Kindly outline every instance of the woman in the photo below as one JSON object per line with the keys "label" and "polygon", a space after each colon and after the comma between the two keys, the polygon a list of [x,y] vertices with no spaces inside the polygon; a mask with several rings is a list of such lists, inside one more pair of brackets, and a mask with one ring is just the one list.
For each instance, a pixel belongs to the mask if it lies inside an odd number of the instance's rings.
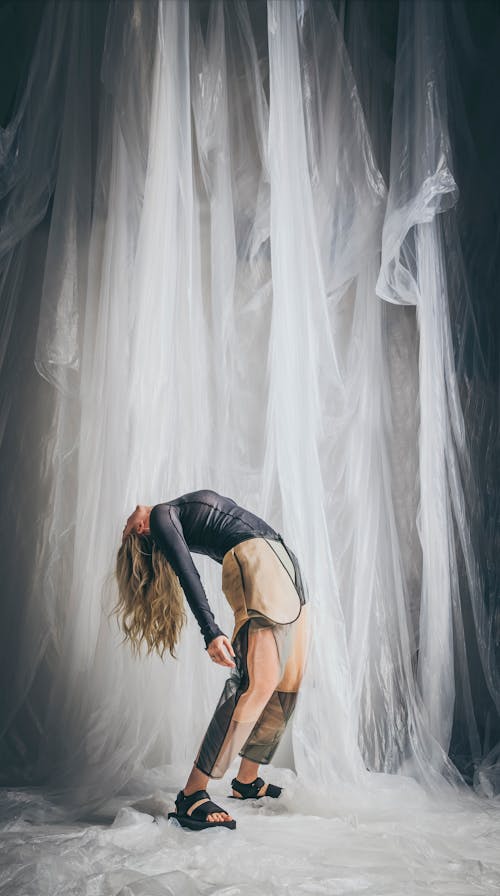
{"label": "woman", "polygon": [[[212,490],[199,490],[153,507],[139,505],[127,521],[117,559],[119,599],[116,609],[126,636],[137,650],[145,640],[149,651],[156,649],[162,657],[167,648],[173,654],[185,618],[182,591],[197,621],[211,660],[232,669],[196,757],[189,778],[175,800],[176,812],[168,814],[190,830],[221,826],[235,829],[236,823],[228,813],[211,801],[206,790],[209,778],[221,778],[238,752],[242,758],[237,777],[232,780],[233,797],[238,799],[278,797],[282,789],[258,778],[259,764],[269,764],[294,709],[305,662],[306,638],[304,605],[306,600],[298,560],[279,534],[258,517]],[[230,639],[217,625],[190,552],[205,554],[222,564],[222,589],[234,613],[234,628]]]}

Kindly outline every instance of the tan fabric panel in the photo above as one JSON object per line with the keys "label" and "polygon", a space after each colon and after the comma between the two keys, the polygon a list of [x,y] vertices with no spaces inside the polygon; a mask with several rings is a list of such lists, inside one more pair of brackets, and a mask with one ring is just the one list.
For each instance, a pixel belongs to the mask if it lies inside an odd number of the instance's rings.
{"label": "tan fabric panel", "polygon": [[[299,615],[301,606],[299,595],[294,584],[293,565],[281,542],[275,542],[272,546],[265,538],[256,537],[242,542],[227,552],[223,559],[222,570],[222,589],[235,615],[235,627],[232,638],[234,639],[238,631],[248,618],[248,610],[252,610],[279,624],[287,624],[293,622]],[[282,557],[278,556],[279,551]]]}

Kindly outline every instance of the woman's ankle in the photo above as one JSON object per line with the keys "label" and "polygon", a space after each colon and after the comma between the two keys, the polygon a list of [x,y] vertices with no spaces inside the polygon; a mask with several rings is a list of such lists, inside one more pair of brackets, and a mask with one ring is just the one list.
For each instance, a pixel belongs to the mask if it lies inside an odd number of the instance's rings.
{"label": "woman's ankle", "polygon": [[248,785],[252,783],[257,779],[259,770],[259,765],[242,757],[242,761],[240,767],[236,776],[236,780],[242,784]]}
{"label": "woman's ankle", "polygon": [[183,790],[184,796],[189,796],[193,793],[199,790],[206,790],[209,780],[209,776],[202,772],[194,765]]}

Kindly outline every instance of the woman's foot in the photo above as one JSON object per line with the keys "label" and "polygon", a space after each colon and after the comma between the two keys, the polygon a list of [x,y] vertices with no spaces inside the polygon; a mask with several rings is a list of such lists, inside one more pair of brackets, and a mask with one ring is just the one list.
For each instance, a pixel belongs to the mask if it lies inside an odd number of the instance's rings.
{"label": "woman's foot", "polygon": [[258,799],[267,796],[274,798],[280,797],[282,789],[272,784],[265,783],[261,778],[257,777],[254,781],[248,783],[244,783],[235,778],[231,781],[233,792],[233,797],[240,799]]}
{"label": "woman's foot", "polygon": [[[206,791],[210,777],[193,765],[191,772],[184,788],[180,793],[186,799],[196,792],[201,791]],[[206,820],[212,823],[218,823],[232,821],[232,817],[226,812],[222,810],[218,812],[209,813]]]}
{"label": "woman's foot", "polygon": [[199,790],[187,795],[181,790],[175,799],[176,811],[168,814],[168,818],[175,818],[182,827],[194,830],[201,830],[212,826],[225,827],[232,829],[236,828],[236,823],[228,813],[211,801],[208,793],[204,790]]}
{"label": "woman's foot", "polygon": [[[229,821],[233,820],[231,815],[225,811],[221,811],[219,812],[213,812],[206,816],[206,820],[211,823]],[[182,796],[187,799],[189,797],[196,791],[188,792],[185,790],[181,792]]]}

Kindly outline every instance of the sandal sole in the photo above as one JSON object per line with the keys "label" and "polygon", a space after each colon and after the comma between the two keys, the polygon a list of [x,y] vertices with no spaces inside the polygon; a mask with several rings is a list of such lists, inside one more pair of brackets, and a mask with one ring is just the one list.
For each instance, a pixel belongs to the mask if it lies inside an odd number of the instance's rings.
{"label": "sandal sole", "polygon": [[236,829],[236,821],[234,820],[222,822],[206,822],[192,818],[188,816],[180,816],[174,812],[172,813],[168,813],[168,819],[174,819],[184,828],[191,830],[201,830],[218,827],[224,827],[230,829]]}

